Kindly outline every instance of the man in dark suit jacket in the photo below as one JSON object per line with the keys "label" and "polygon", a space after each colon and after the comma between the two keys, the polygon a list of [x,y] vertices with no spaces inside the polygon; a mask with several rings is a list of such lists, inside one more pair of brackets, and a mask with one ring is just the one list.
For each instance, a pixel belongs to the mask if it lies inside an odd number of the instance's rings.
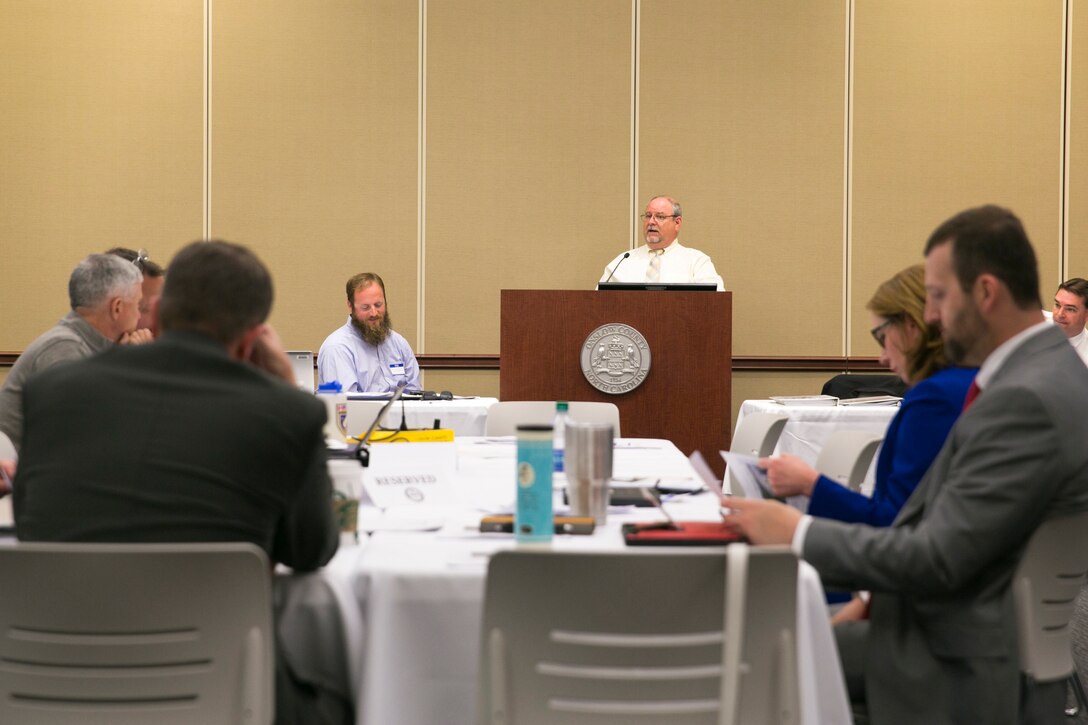
{"label": "man in dark suit jacket", "polygon": [[[159,306],[162,339],[141,347],[116,347],[90,359],[44,371],[29,382],[24,392],[25,437],[13,489],[17,536],[24,541],[134,542],[250,541],[263,548],[272,560],[303,571],[319,568],[333,556],[338,545],[322,430],[326,418],[323,405],[293,387],[290,365],[273,331],[265,323],[272,301],[272,281],[266,269],[248,249],[223,242],[194,242],[173,259]],[[293,689],[301,684],[288,677],[282,655],[277,657],[277,721],[295,722]]]}
{"label": "man in dark suit jacket", "polygon": [[1064,682],[1041,686],[1021,674],[1010,580],[1031,534],[1047,518],[1088,510],[1088,427],[1082,412],[1088,408],[1088,372],[1059,330],[1044,322],[1040,309],[1036,260],[1020,221],[1009,211],[991,206],[968,210],[947,221],[933,233],[926,247],[927,320],[941,324],[951,361],[964,365],[982,365],[976,381],[982,392],[957,422],[936,460],[890,528],[881,529],[810,518],[773,502],[728,500],[730,522],[756,543],[788,543],[818,570],[827,585],[872,591],[868,621],[851,622],[836,628],[852,698],[864,700],[871,723],[1004,723],[1061,721],[1064,701]]}

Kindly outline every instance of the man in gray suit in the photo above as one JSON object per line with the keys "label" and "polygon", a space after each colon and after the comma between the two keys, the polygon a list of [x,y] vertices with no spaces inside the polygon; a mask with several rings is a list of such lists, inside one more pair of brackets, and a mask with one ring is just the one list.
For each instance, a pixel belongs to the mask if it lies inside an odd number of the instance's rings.
{"label": "man in gray suit", "polygon": [[811,518],[775,502],[727,499],[730,523],[755,543],[787,543],[818,570],[827,586],[872,591],[868,619],[836,628],[852,698],[865,702],[872,723],[985,723],[989,724],[1061,721],[1065,683],[1037,684],[1020,674],[1011,579],[1029,537],[1046,518],[1088,510],[1088,427],[1082,412],[1088,409],[1088,372],[1059,329],[1045,323],[1041,314],[1036,258],[1020,222],[1009,210],[988,206],[964,211],[941,225],[926,244],[927,321],[941,324],[949,357],[959,365],[981,365],[976,381],[981,392],[954,427],[941,452],[890,528],[876,528]]}

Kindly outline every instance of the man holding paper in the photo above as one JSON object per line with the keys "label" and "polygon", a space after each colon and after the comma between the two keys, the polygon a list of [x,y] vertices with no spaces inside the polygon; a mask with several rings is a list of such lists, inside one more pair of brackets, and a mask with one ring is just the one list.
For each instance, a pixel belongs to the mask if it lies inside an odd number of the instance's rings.
{"label": "man holding paper", "polygon": [[727,522],[755,544],[786,543],[818,570],[827,586],[872,591],[868,621],[837,628],[851,698],[867,706],[871,723],[1018,723],[1040,714],[1062,712],[1065,682],[1039,684],[1021,675],[1010,579],[1029,538],[1045,519],[1088,510],[1088,420],[1088,373],[1060,331],[1042,320],[1036,257],[1020,221],[1006,209],[987,206],[964,211],[945,222],[931,236],[925,249],[926,320],[940,324],[951,363],[981,366],[964,411],[932,466],[889,528],[879,528],[809,517],[776,502],[727,499]]}

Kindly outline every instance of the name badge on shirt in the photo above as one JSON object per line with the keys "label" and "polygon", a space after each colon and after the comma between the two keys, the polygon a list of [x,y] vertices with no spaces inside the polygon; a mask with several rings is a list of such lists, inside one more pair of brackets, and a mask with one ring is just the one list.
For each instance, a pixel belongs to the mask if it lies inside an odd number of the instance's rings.
{"label": "name badge on shirt", "polygon": [[405,374],[405,367],[404,363],[390,363],[389,367],[392,375],[396,377],[403,377]]}

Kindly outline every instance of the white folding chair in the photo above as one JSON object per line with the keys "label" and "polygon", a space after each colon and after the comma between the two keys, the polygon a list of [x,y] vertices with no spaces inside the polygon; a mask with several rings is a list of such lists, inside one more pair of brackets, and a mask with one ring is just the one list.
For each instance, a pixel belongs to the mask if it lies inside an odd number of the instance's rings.
{"label": "white folding chair", "polygon": [[[489,436],[499,436],[514,435],[519,424],[549,424],[554,420],[556,401],[500,401],[489,406],[485,427],[485,434]],[[581,422],[610,424],[613,428],[613,435],[617,438],[621,436],[619,410],[615,403],[580,401],[570,401],[568,412],[570,419]]]}
{"label": "white folding chair", "polygon": [[818,471],[832,480],[855,491],[860,490],[873,458],[883,439],[883,435],[860,430],[840,430],[832,433],[818,455],[814,467]]}
{"label": "white folding chair", "polygon": [[1080,708],[1086,708],[1086,699],[1083,687],[1075,671],[1071,650],[1072,630],[1070,626],[1076,598],[1088,575],[1088,511],[1045,520],[1033,534],[1017,568],[1012,585],[1016,609],[1021,670],[1037,682],[1047,682],[1069,678]]}
{"label": "white folding chair", "polygon": [[[533,725],[558,722],[573,725],[637,722],[646,725],[736,725],[740,723],[799,723],[795,640],[797,560],[787,548],[752,548],[734,543],[726,554],[720,550],[613,552],[503,551],[491,558],[486,587],[477,719],[481,725]],[[759,612],[746,620],[746,612]]]}
{"label": "white folding chair", "polygon": [[[788,415],[772,413],[754,413],[745,416],[739,421],[733,435],[730,447],[731,452],[762,457],[771,455],[784,428],[789,419]],[[730,492],[735,496],[744,497],[744,491],[732,472],[727,471]]]}
{"label": "white folding chair", "polygon": [[0,722],[29,725],[106,724],[267,724],[272,722],[274,658],[270,569],[264,552],[251,544],[73,544],[20,543],[0,548]]}

